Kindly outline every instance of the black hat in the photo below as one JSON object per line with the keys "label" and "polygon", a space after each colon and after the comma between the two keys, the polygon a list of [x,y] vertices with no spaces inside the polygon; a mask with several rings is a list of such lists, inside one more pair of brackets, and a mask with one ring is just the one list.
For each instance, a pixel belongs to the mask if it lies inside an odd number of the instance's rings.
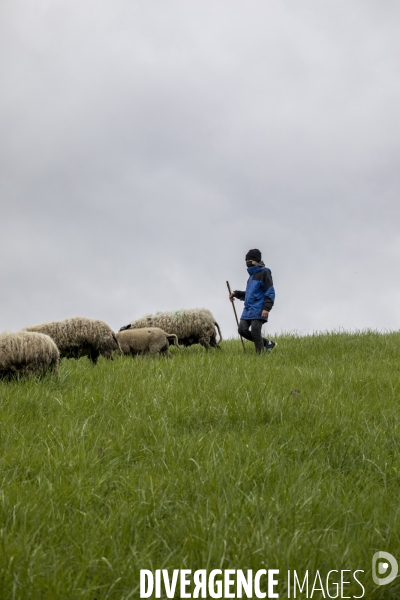
{"label": "black hat", "polygon": [[261,260],[261,254],[260,250],[256,249],[252,249],[247,252],[245,260],[252,260],[256,262],[260,262]]}

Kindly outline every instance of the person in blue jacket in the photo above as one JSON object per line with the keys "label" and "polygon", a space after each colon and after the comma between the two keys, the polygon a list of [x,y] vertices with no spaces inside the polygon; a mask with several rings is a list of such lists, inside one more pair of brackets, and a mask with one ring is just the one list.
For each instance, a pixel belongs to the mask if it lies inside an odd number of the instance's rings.
{"label": "person in blue jacket", "polygon": [[247,283],[246,292],[236,290],[232,292],[230,297],[233,302],[234,298],[244,301],[244,309],[242,313],[238,330],[239,335],[253,342],[257,353],[260,354],[265,351],[270,352],[277,344],[261,336],[262,325],[268,321],[268,316],[274,304],[275,294],[271,272],[263,263],[260,250],[256,249],[250,249],[245,258],[248,272],[250,276]]}

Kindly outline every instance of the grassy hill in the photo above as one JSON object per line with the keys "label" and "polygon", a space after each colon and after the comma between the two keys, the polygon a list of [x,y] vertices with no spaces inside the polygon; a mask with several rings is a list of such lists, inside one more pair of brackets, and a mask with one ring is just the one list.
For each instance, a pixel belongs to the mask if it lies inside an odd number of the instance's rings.
{"label": "grassy hill", "polygon": [[[95,367],[87,359],[62,361],[59,376],[0,383],[0,586],[0,599],[139,599],[139,569],[281,569],[280,597],[287,597],[286,570],[320,572],[324,578],[331,569],[365,570],[359,577],[366,590],[365,598],[400,598],[400,582],[376,587],[371,578],[371,558],[378,549],[390,552],[400,561],[400,334],[354,334],[328,334],[305,337],[281,336],[272,354],[258,357],[248,342],[245,354],[238,339],[224,342],[220,351],[205,351],[199,346],[173,351],[174,359],[117,357],[112,363],[101,358]],[[361,594],[360,586],[348,584],[344,592],[350,597]],[[312,598],[323,598],[322,592],[315,592]]]}

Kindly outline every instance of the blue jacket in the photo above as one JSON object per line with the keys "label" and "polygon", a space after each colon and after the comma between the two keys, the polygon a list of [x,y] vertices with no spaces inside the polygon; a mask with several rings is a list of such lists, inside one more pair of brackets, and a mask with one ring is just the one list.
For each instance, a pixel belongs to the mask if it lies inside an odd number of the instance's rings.
{"label": "blue jacket", "polygon": [[268,320],[261,317],[262,311],[265,310],[270,311],[274,305],[275,295],[271,272],[267,267],[260,265],[254,265],[247,269],[250,276],[247,283],[246,292],[234,290],[234,295],[240,300],[244,300],[244,309],[240,319],[246,320],[261,319],[265,322]]}

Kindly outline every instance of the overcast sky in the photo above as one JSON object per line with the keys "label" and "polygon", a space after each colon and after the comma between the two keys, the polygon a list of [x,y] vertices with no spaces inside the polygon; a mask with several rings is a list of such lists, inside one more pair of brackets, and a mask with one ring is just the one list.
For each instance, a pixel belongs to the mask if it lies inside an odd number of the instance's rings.
{"label": "overcast sky", "polygon": [[151,311],[203,307],[212,310],[226,338],[237,334],[225,282],[229,279],[232,289],[245,289],[247,277],[244,259],[249,248],[259,248],[272,271],[277,299],[265,333],[362,329],[395,330],[400,328],[400,166],[400,2],[396,0],[2,0],[0,7],[0,160],[1,256],[0,331],[73,316],[100,318],[116,328]]}

